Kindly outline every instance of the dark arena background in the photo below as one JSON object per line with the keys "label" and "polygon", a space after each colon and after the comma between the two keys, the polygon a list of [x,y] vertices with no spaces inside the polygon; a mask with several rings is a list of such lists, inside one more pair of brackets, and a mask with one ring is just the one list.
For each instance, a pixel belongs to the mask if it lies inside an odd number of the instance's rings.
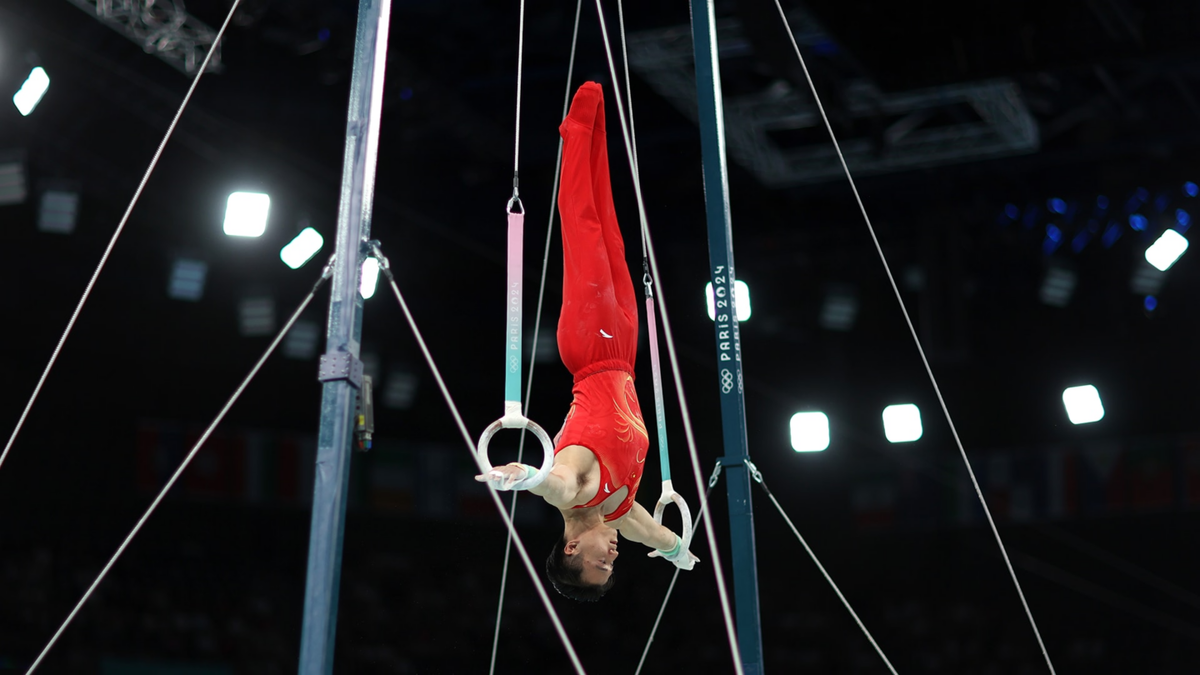
{"label": "dark arena background", "polygon": [[[740,330],[748,455],[897,673],[1075,673],[1144,675],[1200,673],[1200,418],[1196,409],[1200,275],[1195,252],[1178,253],[1200,204],[1200,7],[1181,0],[971,3],[930,0],[784,0],[782,8],[805,60],[1046,648],[1043,654],[774,2],[715,1],[737,280],[745,283]],[[316,279],[335,246],[359,3],[354,0],[242,0],[26,418],[22,414],[204,58],[231,0],[0,0],[0,438],[12,444],[0,462],[0,673],[26,673]],[[506,203],[510,199],[521,31],[520,194],[526,209],[524,326],[529,415],[554,435],[571,402],[571,378],[554,348],[564,261],[555,218],[541,316],[536,313],[565,91],[593,79],[605,87],[613,186],[635,283],[641,276],[638,209],[596,6],[583,1],[572,78],[568,81],[576,2],[392,0],[372,228],[473,437],[502,414]],[[37,673],[218,675],[298,672],[322,391],[317,373],[331,291],[323,288],[39,665]],[[491,656],[508,534],[393,294],[383,278],[364,310],[360,360],[375,384],[375,440],[351,459],[333,672],[350,674],[575,673],[528,574],[513,553],[493,669]],[[723,454],[721,379],[704,291],[710,277],[702,138],[688,1],[625,3],[623,9],[641,186],[703,477]],[[763,673],[889,673],[889,669],[767,496],[752,484]],[[613,590],[598,604],[551,598],[587,673],[635,673],[675,569],[626,543]],[[679,576],[643,672],[734,673],[707,536],[700,527],[691,548],[702,561]],[[700,497],[662,336],[674,484],[697,512]],[[561,531],[554,509],[523,493],[514,520],[538,569]],[[225,235],[231,193],[268,194],[267,228],[255,237]],[[711,517],[731,595],[736,574],[725,484],[711,491]],[[293,270],[280,251],[308,227],[325,242],[312,260]],[[636,369],[646,421],[655,426],[646,324]],[[887,427],[884,408],[912,404],[920,426]],[[602,6],[622,77],[618,5]],[[496,438],[493,460],[516,459],[518,432]],[[652,509],[658,469],[649,467],[638,501]]]}

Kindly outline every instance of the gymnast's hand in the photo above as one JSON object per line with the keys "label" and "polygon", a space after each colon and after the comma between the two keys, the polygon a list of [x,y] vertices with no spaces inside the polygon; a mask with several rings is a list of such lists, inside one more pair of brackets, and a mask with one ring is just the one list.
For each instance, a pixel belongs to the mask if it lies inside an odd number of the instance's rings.
{"label": "gymnast's hand", "polygon": [[537,474],[537,469],[527,465],[514,462],[501,467],[494,467],[486,473],[474,476],[476,481],[490,484],[498,491],[511,491],[517,483]]}
{"label": "gymnast's hand", "polygon": [[676,534],[677,543],[674,548],[669,551],[660,550],[656,550],[649,553],[647,557],[661,557],[671,562],[678,568],[682,570],[688,571],[692,570],[696,562],[700,562],[700,559],[683,546],[682,539]]}

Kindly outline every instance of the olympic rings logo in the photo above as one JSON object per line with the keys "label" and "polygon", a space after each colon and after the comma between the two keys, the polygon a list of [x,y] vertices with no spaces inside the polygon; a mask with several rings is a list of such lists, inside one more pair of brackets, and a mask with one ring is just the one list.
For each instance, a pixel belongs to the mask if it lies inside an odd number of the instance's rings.
{"label": "olympic rings logo", "polygon": [[720,373],[721,387],[722,392],[726,394],[730,393],[733,388],[734,380],[733,375],[729,369],[723,369]]}

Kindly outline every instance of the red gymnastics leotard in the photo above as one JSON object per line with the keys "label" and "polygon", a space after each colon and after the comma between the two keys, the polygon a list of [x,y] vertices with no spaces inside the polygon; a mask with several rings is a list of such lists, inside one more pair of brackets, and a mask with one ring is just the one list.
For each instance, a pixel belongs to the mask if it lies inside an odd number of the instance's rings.
{"label": "red gymnastics leotard", "polygon": [[602,89],[598,83],[587,82],[576,92],[569,114],[560,127],[564,145],[559,207],[562,223],[564,255],[563,303],[556,337],[562,361],[574,376],[573,402],[556,445],[556,453],[571,444],[591,449],[600,465],[600,485],[594,498],[578,508],[594,507],[625,485],[629,494],[605,520],[614,521],[631,510],[643,471],[649,441],[633,382],[638,334],[637,303],[612,198],[607,155]]}

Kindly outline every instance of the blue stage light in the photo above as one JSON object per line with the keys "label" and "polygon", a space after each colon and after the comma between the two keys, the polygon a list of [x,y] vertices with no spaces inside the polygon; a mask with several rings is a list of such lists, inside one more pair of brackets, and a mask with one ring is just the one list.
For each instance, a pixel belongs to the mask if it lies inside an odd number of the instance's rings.
{"label": "blue stage light", "polygon": [[1047,209],[1058,214],[1065,214],[1067,209],[1067,205],[1065,201],[1059,198],[1053,198],[1047,201]]}
{"label": "blue stage light", "polygon": [[1080,253],[1090,240],[1091,238],[1091,233],[1087,230],[1081,230],[1072,240],[1071,244],[1073,252]]}
{"label": "blue stage light", "polygon": [[1122,233],[1120,224],[1112,220],[1108,225],[1102,237],[1101,242],[1105,248],[1109,248],[1121,237]]}
{"label": "blue stage light", "polygon": [[1052,225],[1047,227],[1047,235],[1043,242],[1043,253],[1048,256],[1055,252],[1059,247],[1063,238],[1061,230]]}
{"label": "blue stage light", "polygon": [[1186,211],[1182,209],[1176,209],[1175,214],[1177,225],[1175,229],[1181,232],[1185,232],[1190,226],[1190,214]]}
{"label": "blue stage light", "polygon": [[827,39],[816,42],[810,46],[814,53],[825,56],[837,54],[840,50],[836,42]]}
{"label": "blue stage light", "polygon": [[1189,181],[1184,183],[1183,189],[1186,194],[1191,197],[1196,197],[1200,192],[1200,186],[1193,182]]}
{"label": "blue stage light", "polygon": [[1155,296],[1151,295],[1147,295],[1144,300],[1144,307],[1146,311],[1153,311],[1156,309],[1158,302]]}
{"label": "blue stage light", "polygon": [[1142,202],[1147,201],[1149,197],[1149,193],[1147,189],[1138,187],[1135,192],[1135,197]]}
{"label": "blue stage light", "polygon": [[1168,195],[1164,193],[1158,196],[1155,201],[1155,207],[1160,213],[1166,211],[1169,205],[1170,200]]}
{"label": "blue stage light", "polygon": [[1129,218],[1129,224],[1131,228],[1137,231],[1145,231],[1148,227],[1148,219],[1144,216],[1140,214],[1132,214]]}
{"label": "blue stage light", "polygon": [[1025,210],[1022,221],[1023,226],[1027,229],[1032,229],[1036,224],[1039,217],[1039,208],[1035,205],[1029,205]]}
{"label": "blue stage light", "polygon": [[1101,195],[1096,198],[1096,207],[1100,210],[1104,210],[1108,208],[1109,204],[1109,199],[1105,196]]}
{"label": "blue stage light", "polygon": [[1010,220],[1015,221],[1020,215],[1020,211],[1018,207],[1014,204],[1006,204],[1004,209],[1004,213]]}

